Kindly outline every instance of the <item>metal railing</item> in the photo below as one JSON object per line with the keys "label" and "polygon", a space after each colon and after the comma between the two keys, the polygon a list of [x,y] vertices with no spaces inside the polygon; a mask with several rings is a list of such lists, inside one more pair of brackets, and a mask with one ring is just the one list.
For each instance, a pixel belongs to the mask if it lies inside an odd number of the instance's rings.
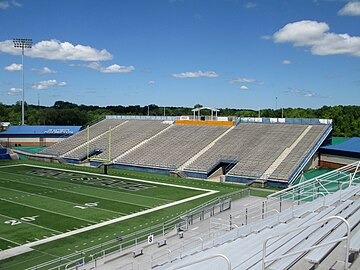
{"label": "metal railing", "polygon": [[329,194],[340,190],[341,184],[345,182],[351,181],[351,184],[360,181],[360,171],[359,169],[360,161],[358,161],[340,168],[336,170],[331,171],[322,175],[308,180],[278,192],[269,195],[268,198],[289,199],[295,200],[300,199],[302,194],[314,194],[315,199],[317,193],[321,192]]}
{"label": "metal railing", "polygon": [[[332,244],[342,242],[340,241],[346,240],[345,247],[345,260],[344,269],[346,270],[349,268],[348,257],[349,259],[350,236],[351,227],[347,221],[343,217],[337,216],[331,216],[326,218],[325,218],[315,222],[278,234],[272,236],[267,238],[263,243],[262,256],[262,269],[265,270],[266,263],[272,262],[277,260],[306,252],[314,249]],[[347,232],[345,237],[342,237],[325,243],[319,244],[309,247],[293,252],[288,253],[280,256],[273,257],[270,259],[266,259],[267,254],[266,253],[266,247],[269,240],[298,231],[308,228],[317,224],[322,224],[334,219],[338,219],[347,226]]]}
{"label": "metal railing", "polygon": [[[180,266],[173,269],[174,270],[182,269],[183,268],[206,261],[216,258],[221,258],[225,260],[226,264],[226,269],[231,270],[231,263],[230,261],[225,255],[221,254],[216,254],[211,256],[197,260],[190,263],[184,264]],[[224,269],[223,267],[222,269]]]}
{"label": "metal railing", "polygon": [[130,115],[106,115],[106,119],[111,119],[122,120],[120,119],[127,120],[157,120],[170,121],[174,121],[179,119],[179,117],[177,116],[148,116]]}

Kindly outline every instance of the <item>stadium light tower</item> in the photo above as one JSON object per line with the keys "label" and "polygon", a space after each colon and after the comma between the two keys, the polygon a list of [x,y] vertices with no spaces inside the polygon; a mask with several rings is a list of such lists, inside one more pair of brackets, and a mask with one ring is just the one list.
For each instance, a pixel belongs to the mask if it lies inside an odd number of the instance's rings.
{"label": "stadium light tower", "polygon": [[13,39],[14,47],[17,48],[21,48],[22,50],[22,125],[24,125],[24,85],[24,49],[27,48],[32,48],[32,39],[19,38],[15,38]]}

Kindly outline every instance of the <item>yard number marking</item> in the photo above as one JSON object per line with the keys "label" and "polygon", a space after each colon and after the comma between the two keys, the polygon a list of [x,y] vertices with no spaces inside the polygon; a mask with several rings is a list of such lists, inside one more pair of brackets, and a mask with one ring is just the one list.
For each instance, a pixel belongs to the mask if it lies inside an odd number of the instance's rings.
{"label": "yard number marking", "polygon": [[99,202],[94,202],[92,203],[86,203],[83,205],[78,205],[74,206],[74,208],[78,208],[83,210],[88,208],[90,207],[94,207],[98,206]]}
{"label": "yard number marking", "polygon": [[26,217],[22,217],[18,220],[19,219],[13,219],[5,221],[3,222],[6,224],[10,224],[12,226],[18,225],[22,223],[22,221],[29,222],[35,221],[37,217],[40,217],[38,216],[30,216]]}

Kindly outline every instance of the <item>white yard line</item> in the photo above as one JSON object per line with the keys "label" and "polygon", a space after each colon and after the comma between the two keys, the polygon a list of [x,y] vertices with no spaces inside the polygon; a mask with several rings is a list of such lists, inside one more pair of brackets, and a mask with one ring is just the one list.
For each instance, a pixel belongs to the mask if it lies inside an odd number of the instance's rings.
{"label": "white yard line", "polygon": [[[45,227],[44,227],[40,225],[32,223],[34,222],[30,222],[24,221],[23,220],[20,222],[24,223],[37,227],[38,227],[45,230],[58,233],[60,234],[65,233],[60,231],[55,230]],[[11,219],[18,219],[10,216],[9,216],[1,214],[0,215],[1,216]]]}
{"label": "white yard line", "polygon": [[21,246],[21,244],[11,240],[4,238],[0,236],[0,239],[4,240],[11,243],[15,244],[19,246]]}
{"label": "white yard line", "polygon": [[0,166],[0,168],[5,168],[12,167],[16,167],[20,165],[24,165],[22,164],[11,164],[13,165],[8,165]]}
{"label": "white yard line", "polygon": [[65,216],[74,219],[84,221],[90,223],[96,223],[96,221],[92,221],[80,218],[65,214],[52,211],[30,205],[21,203],[15,201],[2,198],[0,198],[0,201],[6,201],[11,203],[20,205],[31,208],[46,212],[47,212],[58,215],[63,216]]}
{"label": "white yard line", "polygon": [[[105,200],[110,201],[121,203],[124,203],[138,206],[140,207],[149,208],[149,206],[142,205],[119,200],[116,200],[108,198],[101,197],[85,193],[71,191],[64,188],[57,188],[46,185],[34,184],[36,183],[23,182],[11,179],[1,178],[0,176],[0,179],[6,179],[7,181],[20,183],[29,185],[41,187],[49,189],[58,190],[63,192],[74,193],[72,194],[83,195],[89,197],[91,197]],[[57,181],[55,180],[48,180],[51,181]],[[81,188],[81,185],[77,185],[80,186]]]}
{"label": "white yard line", "polygon": [[[80,205],[83,203],[75,203],[68,201],[63,200],[55,198],[42,195],[34,193],[27,192],[14,189],[0,186],[0,189],[5,189],[18,192],[20,193],[29,194],[30,196],[41,197],[52,200],[54,200],[69,204],[70,204],[74,206],[81,204]],[[108,212],[116,214],[126,215],[125,213],[119,212],[114,211],[102,208],[98,206],[94,207],[92,209],[101,211]],[[2,178],[0,178],[0,179],[4,179]]]}

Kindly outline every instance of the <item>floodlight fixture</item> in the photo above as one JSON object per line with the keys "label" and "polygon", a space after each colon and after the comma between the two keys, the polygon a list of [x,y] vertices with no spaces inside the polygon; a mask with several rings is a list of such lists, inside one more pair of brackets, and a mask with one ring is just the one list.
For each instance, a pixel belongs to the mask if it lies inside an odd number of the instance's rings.
{"label": "floodlight fixture", "polygon": [[14,47],[17,48],[21,48],[22,50],[22,125],[24,125],[24,104],[25,100],[24,89],[24,49],[27,48],[32,48],[32,39],[24,38],[15,38],[13,39]]}

